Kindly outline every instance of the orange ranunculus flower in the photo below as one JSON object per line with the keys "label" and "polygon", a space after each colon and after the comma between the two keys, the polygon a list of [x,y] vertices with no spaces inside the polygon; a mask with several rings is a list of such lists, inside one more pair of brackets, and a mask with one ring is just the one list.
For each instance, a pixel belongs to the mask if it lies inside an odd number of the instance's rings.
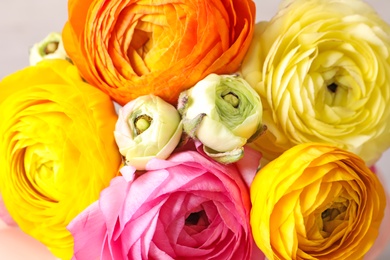
{"label": "orange ranunculus flower", "polygon": [[226,74],[236,72],[248,48],[252,38],[255,19],[255,3],[251,0],[233,0],[229,1],[215,0],[158,1],[142,0],[115,0],[111,1],[97,0],[69,0],[68,9],[69,17],[63,31],[63,40],[66,51],[87,81],[109,93],[114,100],[123,105],[141,95],[152,94],[159,96],[168,102],[176,104],[180,92],[190,87],[210,73]]}
{"label": "orange ranunculus flower", "polygon": [[269,259],[361,259],[374,243],[383,217],[386,204],[386,198],[384,190],[376,175],[367,167],[362,159],[353,153],[325,144],[306,143],[298,145],[290,149],[261,169],[255,177],[251,187],[251,199],[252,203],[251,224],[254,237],[256,243]]}
{"label": "orange ranunculus flower", "polygon": [[121,158],[115,142],[113,133],[117,117],[113,104],[108,95],[96,88],[82,81],[75,66],[64,60],[46,60],[10,75],[0,82],[0,155],[0,192],[10,214],[24,232],[32,236],[44,244],[60,259],[70,259],[73,253],[73,239],[66,226],[74,217],[99,197],[100,191],[107,186],[112,178],[117,175],[121,162]]}

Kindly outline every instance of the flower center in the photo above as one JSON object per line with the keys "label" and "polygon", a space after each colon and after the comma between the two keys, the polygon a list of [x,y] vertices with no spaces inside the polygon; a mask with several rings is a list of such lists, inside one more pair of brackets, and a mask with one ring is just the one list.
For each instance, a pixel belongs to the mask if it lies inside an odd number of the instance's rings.
{"label": "flower center", "polygon": [[141,115],[136,118],[134,123],[136,128],[136,131],[138,135],[142,133],[147,130],[150,126],[153,119],[147,115]]}
{"label": "flower center", "polygon": [[337,89],[338,85],[335,83],[331,83],[331,84],[327,86],[328,90],[332,92],[333,93],[335,93]]}
{"label": "flower center", "polygon": [[53,53],[58,49],[59,43],[58,41],[54,41],[50,42],[46,45],[44,49],[44,53],[47,55]]}
{"label": "flower center", "polygon": [[206,226],[209,224],[207,216],[204,210],[200,210],[202,211],[194,212],[190,213],[186,219],[185,220],[185,224],[186,226],[199,225]]}
{"label": "flower center", "polygon": [[347,200],[340,202],[336,202],[331,205],[331,207],[322,212],[321,217],[323,223],[323,227],[322,230],[326,233],[325,237],[327,237],[332,233],[335,228],[345,221],[346,216],[346,212],[349,204],[348,200]]}
{"label": "flower center", "polygon": [[221,97],[224,99],[224,100],[235,108],[238,108],[240,100],[239,102],[239,100],[238,96],[231,92],[230,92],[225,95]]}
{"label": "flower center", "polygon": [[29,182],[36,193],[38,196],[38,194],[48,201],[59,201],[61,193],[57,190],[58,172],[59,168],[57,163],[56,152],[50,149],[50,147],[41,144],[37,144],[28,147],[25,149],[24,162],[24,167],[26,176]]}

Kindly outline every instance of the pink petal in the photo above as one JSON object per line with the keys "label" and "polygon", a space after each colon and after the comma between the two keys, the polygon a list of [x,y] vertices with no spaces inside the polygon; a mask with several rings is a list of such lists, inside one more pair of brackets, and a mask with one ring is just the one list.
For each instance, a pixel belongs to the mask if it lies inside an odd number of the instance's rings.
{"label": "pink petal", "polygon": [[122,208],[127,195],[127,190],[128,182],[122,176],[118,176],[111,180],[110,186],[103,190],[100,197],[99,203],[99,207],[104,217],[104,221],[106,224],[107,231],[109,235],[109,239],[113,239],[112,238],[118,219],[118,212],[120,212]]}
{"label": "pink petal", "polygon": [[244,156],[242,159],[235,163],[245,182],[248,188],[249,188],[253,180],[253,179],[257,172],[259,167],[260,167],[260,161],[262,157],[261,153],[253,149],[248,146],[244,146]]}
{"label": "pink petal", "polygon": [[70,223],[67,228],[71,232],[73,236],[75,241],[74,252],[74,259],[100,259],[103,246],[107,232],[103,215],[101,214],[97,201],[91,205],[74,219]]}
{"label": "pink petal", "polygon": [[160,219],[165,228],[165,232],[167,232],[168,239],[173,243],[178,243],[180,234],[185,226],[185,219],[189,213],[195,212],[201,209],[200,205],[209,199],[199,196],[195,196],[190,193],[186,193],[177,192],[179,193],[172,194],[167,201],[161,209],[161,214]]}
{"label": "pink petal", "polygon": [[[220,216],[223,220],[224,223],[226,227],[232,231],[233,233],[237,233],[241,231],[242,227],[242,225],[246,223],[245,219],[245,215],[237,215],[246,209],[240,209],[240,205],[235,205],[230,202],[223,203],[219,202],[215,202],[215,204],[218,210]],[[236,212],[234,212],[234,211],[235,206],[237,208]],[[237,214],[232,214],[233,212],[236,213]]]}
{"label": "pink petal", "polygon": [[[155,231],[158,217],[161,206],[165,201],[164,199],[161,199],[151,207],[145,206],[149,208],[148,210],[139,209],[143,212],[143,214],[133,218],[125,224],[127,225],[123,230],[120,235],[121,237],[125,238],[125,241],[122,241],[122,246],[125,251],[129,251],[131,255],[136,256],[142,255],[149,245],[152,238],[152,235]],[[146,238],[151,239],[144,243]]]}
{"label": "pink petal", "polygon": [[169,260],[173,260],[176,258],[173,258],[166,253],[168,251],[164,250],[167,248],[165,246],[163,251],[159,248],[152,242],[150,246],[150,248],[149,255],[151,259]]}
{"label": "pink petal", "polygon": [[252,251],[251,260],[266,260],[266,258],[262,251],[261,251],[255,243],[253,239],[252,242],[253,240],[252,247]]}
{"label": "pink petal", "polygon": [[120,170],[120,171],[122,175],[128,183],[134,180],[136,171],[136,168],[132,166],[128,165],[127,166],[123,166]]}
{"label": "pink petal", "polygon": [[[142,216],[143,212],[138,210],[147,202],[149,198],[156,197],[154,194],[159,191],[163,184],[167,182],[170,177],[169,172],[163,170],[153,172],[147,172],[143,174],[136,179],[131,183],[129,183],[126,192],[126,198],[120,211],[116,212],[120,216],[121,229],[123,229],[123,225],[130,221],[130,220],[137,211],[139,211],[136,213]],[[109,204],[111,199],[116,198],[114,197],[110,199],[106,199]],[[143,210],[148,210],[148,207],[143,207]]]}
{"label": "pink petal", "polygon": [[122,241],[123,251],[126,252],[129,259],[136,259],[142,256],[142,259],[148,259],[148,253],[153,236],[155,232],[159,214],[158,215],[159,206],[156,206],[153,211],[147,212],[146,214],[132,222],[127,223],[129,228],[125,228],[121,236],[125,239]]}
{"label": "pink petal", "polygon": [[[154,236],[152,242],[151,240],[150,250],[152,251],[150,255],[152,259],[154,254],[160,255],[160,251],[164,251],[166,255],[175,256],[175,253],[171,244],[168,236],[168,232],[166,232],[165,227],[161,222],[161,218],[158,220]],[[153,259],[161,259],[156,257]]]}

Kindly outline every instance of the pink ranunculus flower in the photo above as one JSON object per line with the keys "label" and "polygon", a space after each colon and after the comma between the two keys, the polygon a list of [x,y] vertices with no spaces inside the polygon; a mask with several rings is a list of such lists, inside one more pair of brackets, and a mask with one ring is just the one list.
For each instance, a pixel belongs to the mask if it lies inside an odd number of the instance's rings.
{"label": "pink ranunculus flower", "polygon": [[109,187],[102,191],[99,201],[91,205],[71,222],[68,227],[75,239],[74,259],[158,259],[251,259],[253,242],[249,221],[250,203],[248,184],[255,175],[261,154],[248,149],[240,163],[223,165],[211,160],[195,151],[187,151],[176,153],[166,160],[154,159],[147,164],[147,171],[138,177],[130,165],[123,168],[122,176],[114,178]]}

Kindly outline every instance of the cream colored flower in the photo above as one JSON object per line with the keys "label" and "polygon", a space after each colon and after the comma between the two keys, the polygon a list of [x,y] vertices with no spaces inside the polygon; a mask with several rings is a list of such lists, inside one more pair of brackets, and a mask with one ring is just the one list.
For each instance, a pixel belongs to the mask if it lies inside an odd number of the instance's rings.
{"label": "cream colored flower", "polygon": [[154,158],[165,159],[171,154],[178,144],[180,140],[182,132],[182,125],[179,113],[176,108],[157,96],[151,95],[146,95],[137,98],[119,109],[119,117],[115,127],[114,135],[121,154],[125,157],[126,163],[134,167],[138,170],[144,170],[147,162]]}
{"label": "cream colored flower", "polygon": [[30,65],[34,65],[42,60],[47,59],[61,59],[70,60],[64,48],[61,33],[53,32],[48,35],[41,41],[33,45],[34,46],[30,49],[29,56],[29,61]]}
{"label": "cream colored flower", "polygon": [[390,98],[390,28],[369,5],[359,0],[297,0],[283,2],[280,10],[271,21],[258,23],[252,45],[243,63],[241,72],[243,76],[261,96],[264,108],[263,119],[268,128],[268,132],[256,141],[256,146],[266,158],[273,159],[287,149],[299,143],[312,142],[331,143],[358,154],[369,164],[375,162],[390,145],[390,112],[388,105]]}
{"label": "cream colored flower", "polygon": [[221,162],[228,163],[236,161],[242,157],[243,153],[243,146],[250,140],[255,138],[263,131],[262,118],[262,105],[259,96],[243,78],[236,75],[224,75],[210,74],[187,91],[182,92],[179,98],[179,111],[182,115],[184,131],[191,137],[200,141],[204,146],[204,150],[208,155]]}

